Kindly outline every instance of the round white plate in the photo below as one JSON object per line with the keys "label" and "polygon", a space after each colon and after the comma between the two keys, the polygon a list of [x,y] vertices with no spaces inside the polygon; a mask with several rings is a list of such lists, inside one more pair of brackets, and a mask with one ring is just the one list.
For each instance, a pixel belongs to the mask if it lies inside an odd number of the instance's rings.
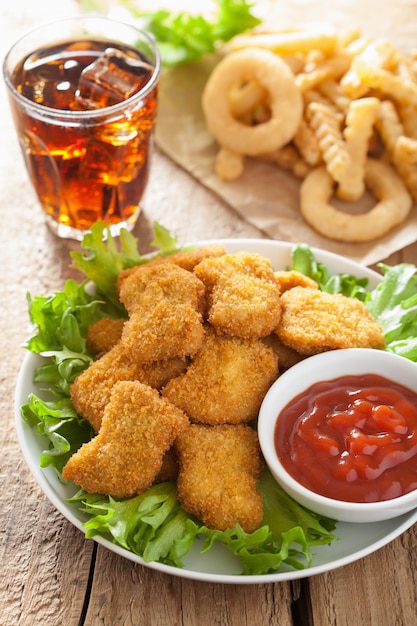
{"label": "round white plate", "polygon": [[[99,543],[115,553],[147,567],[173,575],[201,581],[236,584],[258,584],[292,580],[319,574],[343,566],[366,556],[387,544],[411,527],[417,520],[417,510],[384,522],[364,524],[338,523],[335,533],[339,538],[329,546],[315,546],[312,566],[298,571],[284,566],[278,573],[252,576],[240,575],[240,565],[226,549],[217,545],[204,555],[199,552],[203,544],[197,541],[190,552],[184,559],[184,568],[180,569],[159,563],[146,563],[139,557],[105,539],[93,538]],[[84,533],[83,523],[87,518],[73,505],[64,501],[78,490],[75,486],[61,484],[51,467],[44,470],[39,467],[40,454],[45,447],[45,440],[37,434],[36,429],[31,429],[21,417],[20,406],[26,402],[28,394],[40,392],[32,382],[35,369],[43,359],[37,355],[27,352],[18,377],[15,398],[15,415],[16,427],[22,451],[30,470],[41,489],[57,509],[73,524]],[[260,253],[271,260],[274,269],[286,269],[291,263],[291,252],[293,244],[269,240],[247,239],[215,240],[224,245],[229,252],[246,251]],[[380,279],[378,274],[354,262],[334,254],[312,248],[316,259],[326,264],[331,272],[345,272],[360,277],[369,277],[369,287],[375,286]],[[202,246],[215,241],[202,241],[197,244]]]}

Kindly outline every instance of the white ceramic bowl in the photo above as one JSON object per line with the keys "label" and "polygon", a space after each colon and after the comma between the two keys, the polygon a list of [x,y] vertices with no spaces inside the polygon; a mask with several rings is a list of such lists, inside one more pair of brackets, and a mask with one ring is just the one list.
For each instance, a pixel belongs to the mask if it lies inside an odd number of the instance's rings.
{"label": "white ceramic bowl", "polygon": [[282,409],[294,398],[317,382],[330,380],[347,375],[376,374],[407,387],[417,393],[417,364],[405,358],[384,351],[369,349],[346,349],[327,352],[307,358],[283,373],[271,387],[264,399],[259,413],[258,430],[260,445],[268,467],[281,487],[297,501],[312,511],[340,521],[365,523],[389,519],[400,515],[417,507],[417,489],[399,497],[388,500],[367,503],[336,500],[318,494],[303,486],[288,473],[278,458],[274,442],[274,433],[277,420]]}

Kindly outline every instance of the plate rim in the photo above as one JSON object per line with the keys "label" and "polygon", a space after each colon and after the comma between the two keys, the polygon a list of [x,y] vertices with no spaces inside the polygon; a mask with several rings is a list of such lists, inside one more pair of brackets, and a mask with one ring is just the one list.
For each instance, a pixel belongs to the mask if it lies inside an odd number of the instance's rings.
{"label": "plate rim", "polygon": [[[333,561],[299,570],[284,571],[259,575],[225,574],[197,571],[156,562],[145,562],[141,557],[102,537],[96,536],[92,540],[122,557],[146,567],[166,574],[197,581],[224,584],[262,584],[289,581],[317,575],[337,569],[361,559],[380,549],[402,534],[417,522],[417,508],[413,511],[389,521],[402,520],[399,524],[383,536],[349,555],[340,557]],[[14,399],[15,426],[21,450],[29,470],[41,490],[60,513],[79,530],[85,535],[83,524],[65,501],[56,494],[47,476],[40,466],[38,457],[36,465],[30,452],[28,443],[33,430],[22,419],[20,411],[22,397],[28,397],[23,391],[27,381],[27,370],[33,370],[32,361],[43,357],[28,351],[24,357],[17,378]],[[213,244],[223,244],[228,252],[228,247],[246,248],[260,247],[285,250],[288,254],[298,244],[271,239],[251,238],[224,238],[222,239],[209,239],[185,244],[184,247],[195,246],[200,247]],[[369,278],[371,282],[377,283],[381,277],[377,272],[357,262],[332,252],[309,246],[317,259],[326,263],[332,262],[350,266],[352,273],[357,271]],[[365,524],[348,524],[360,528]],[[59,481],[55,475],[54,480]]]}

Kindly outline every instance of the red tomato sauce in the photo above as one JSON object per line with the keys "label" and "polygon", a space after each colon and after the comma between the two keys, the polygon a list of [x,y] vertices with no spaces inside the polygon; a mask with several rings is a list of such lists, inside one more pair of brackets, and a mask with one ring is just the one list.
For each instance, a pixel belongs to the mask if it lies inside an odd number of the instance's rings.
{"label": "red tomato sauce", "polygon": [[275,447],[280,461],[293,478],[314,492],[334,499],[355,502],[374,502],[396,498],[417,488],[417,394],[405,387],[378,375],[369,374],[358,376],[346,376],[313,385],[287,405],[280,414],[275,430]]}

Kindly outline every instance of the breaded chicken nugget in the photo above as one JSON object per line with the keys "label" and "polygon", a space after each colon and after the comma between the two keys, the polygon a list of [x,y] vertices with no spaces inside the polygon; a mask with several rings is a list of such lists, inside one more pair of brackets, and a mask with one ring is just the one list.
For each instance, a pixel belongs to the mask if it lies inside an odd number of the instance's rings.
{"label": "breaded chicken nugget", "polygon": [[177,358],[165,361],[141,365],[131,360],[121,344],[119,343],[97,360],[92,362],[89,367],[78,376],[70,387],[70,395],[76,411],[90,423],[97,433],[100,428],[105,408],[109,401],[112,389],[116,382],[123,380],[127,381],[138,380],[158,389],[167,383],[169,379],[180,374],[186,370],[187,362],[183,359]]}
{"label": "breaded chicken nugget", "polygon": [[86,337],[86,341],[87,347],[94,356],[98,357],[109,351],[120,340],[125,319],[121,318],[112,319],[104,317],[89,326]]}
{"label": "breaded chicken nugget", "polygon": [[186,412],[192,421],[211,425],[228,423],[233,424],[248,422],[256,418],[263,399],[271,384],[278,377],[278,359],[274,352],[260,340],[220,336],[211,329],[206,332],[204,343],[184,374],[170,380],[161,393],[174,404]]}
{"label": "breaded chicken nugget", "polygon": [[384,340],[382,327],[378,324],[362,302],[357,299],[344,296],[340,294],[330,294],[306,287],[295,287],[281,295],[282,314],[280,323],[275,332],[284,344],[305,355],[311,355],[328,350],[353,347],[370,348],[384,348]]}
{"label": "breaded chicken nugget", "polygon": [[289,270],[287,271],[283,270],[281,271],[275,271],[275,277],[278,283],[281,294],[288,290],[293,288],[297,286],[304,287],[318,288],[318,283],[311,278],[295,270]]}
{"label": "breaded chicken nugget", "polygon": [[122,334],[121,341],[131,359],[139,363],[170,359],[174,357],[183,357],[195,354],[201,345],[204,337],[203,318],[202,313],[205,308],[205,288],[202,282],[190,272],[174,264],[160,264],[142,266],[140,270],[132,274],[123,281],[120,291],[120,299],[128,311],[129,318],[125,323]]}
{"label": "breaded chicken nugget", "polygon": [[279,373],[291,367],[305,358],[305,355],[302,355],[293,349],[283,344],[276,333],[272,333],[266,337],[262,338],[262,341],[270,348],[271,348],[278,357]]}
{"label": "breaded chicken nugget", "polygon": [[165,453],[162,461],[162,465],[160,470],[153,482],[155,484],[167,481],[174,481],[177,479],[179,468],[178,463],[178,459],[176,451],[174,445]]}
{"label": "breaded chicken nugget", "polygon": [[[200,248],[182,251],[165,256],[158,256],[148,262],[147,265],[161,263],[173,263],[187,270],[192,272],[195,266],[203,260],[203,259],[214,256],[221,256],[226,253],[226,249],[221,244],[211,244]],[[120,287],[125,278],[144,266],[142,265],[133,267],[120,271],[117,281],[117,285],[118,291],[120,291]]]}
{"label": "breaded chicken nugget", "polygon": [[262,496],[257,490],[258,479],[263,469],[263,465],[260,454],[257,433],[248,426],[221,425],[217,426],[192,425],[177,438],[175,445],[179,456],[179,472],[177,482],[177,492],[179,500],[184,510],[196,516],[210,529],[224,530],[235,527],[237,523],[248,533],[256,531],[263,517]]}
{"label": "breaded chicken nugget", "polygon": [[69,459],[62,472],[64,480],[72,480],[87,492],[104,494],[119,498],[128,497],[141,493],[148,489],[162,468],[164,454],[170,449],[178,435],[188,427],[189,421],[183,412],[160,397],[157,391],[137,381],[119,381],[113,388],[110,401],[106,408],[99,434],[85,444]]}
{"label": "breaded chicken nugget", "polygon": [[208,320],[219,332],[245,338],[257,338],[268,335],[278,324],[280,316],[279,288],[269,260],[260,255],[242,252],[233,254],[227,254],[217,258],[207,258],[195,267],[194,273],[207,287],[209,295],[209,303]]}

